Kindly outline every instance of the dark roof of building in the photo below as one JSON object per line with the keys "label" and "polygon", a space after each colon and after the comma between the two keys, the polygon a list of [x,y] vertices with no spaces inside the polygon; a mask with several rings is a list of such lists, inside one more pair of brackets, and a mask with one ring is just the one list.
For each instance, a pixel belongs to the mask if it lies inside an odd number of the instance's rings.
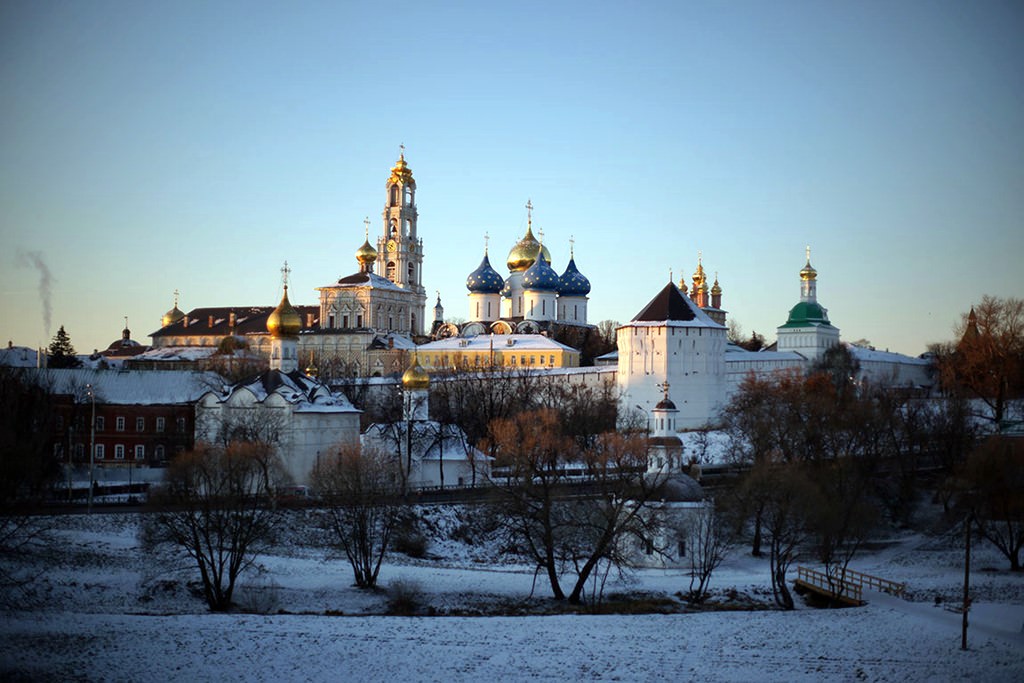
{"label": "dark roof of building", "polygon": [[[270,314],[275,310],[276,306],[256,306],[254,307],[210,307],[193,309],[180,320],[152,333],[150,337],[187,336],[206,335],[221,336],[267,333],[266,321]],[[300,315],[303,332],[319,329],[319,306],[293,306]],[[232,313],[235,317],[234,326],[230,325]],[[312,315],[312,325],[309,325],[310,317]]]}
{"label": "dark roof of building", "polygon": [[685,321],[692,321],[697,317],[692,302],[680,292],[676,285],[670,282],[633,318],[634,322]]}

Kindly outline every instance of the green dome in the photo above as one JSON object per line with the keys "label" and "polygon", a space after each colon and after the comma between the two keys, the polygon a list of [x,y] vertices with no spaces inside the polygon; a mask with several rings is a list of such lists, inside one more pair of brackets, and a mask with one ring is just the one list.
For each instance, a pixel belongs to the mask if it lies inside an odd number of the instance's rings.
{"label": "green dome", "polygon": [[781,327],[802,327],[825,324],[830,324],[826,311],[821,305],[816,302],[800,302],[793,307],[790,312],[786,324]]}

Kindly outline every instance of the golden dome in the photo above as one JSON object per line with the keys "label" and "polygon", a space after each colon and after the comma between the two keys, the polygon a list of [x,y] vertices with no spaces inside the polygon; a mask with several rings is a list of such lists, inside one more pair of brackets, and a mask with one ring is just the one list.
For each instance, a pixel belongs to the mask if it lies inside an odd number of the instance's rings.
{"label": "golden dome", "polygon": [[539,249],[542,249],[546,261],[551,264],[551,256],[549,251],[546,246],[542,246],[532,234],[532,226],[528,226],[527,234],[510,250],[507,261],[507,266],[511,272],[519,272],[524,271],[535,263]]}
{"label": "golden dome", "polygon": [[175,323],[181,320],[185,317],[185,313],[183,312],[176,305],[170,310],[164,314],[161,320],[162,324],[162,327],[166,327]]}
{"label": "golden dome", "polygon": [[415,187],[415,183],[411,170],[404,159],[404,151],[393,168],[391,170],[391,174],[388,181],[389,184],[396,183],[401,183]]}
{"label": "golden dome", "polygon": [[267,329],[271,336],[276,338],[287,337],[297,337],[301,328],[301,317],[294,307],[290,304],[287,294],[287,286],[286,284],[281,302],[267,318]]}
{"label": "golden dome", "polygon": [[688,294],[688,289],[684,274],[684,276],[680,278],[679,284],[679,288],[682,294]]}
{"label": "golden dome", "polygon": [[806,263],[803,269],[801,269],[800,274],[801,280],[807,281],[812,280],[816,280],[816,271],[810,263],[810,247],[806,246]]}
{"label": "golden dome", "polygon": [[361,266],[366,266],[375,262],[377,258],[378,254],[377,250],[370,244],[367,238],[363,245],[356,251],[356,258]]}
{"label": "golden dome", "polygon": [[721,295],[722,291],[718,281],[717,273],[711,290],[711,294],[716,296]]}
{"label": "golden dome", "polygon": [[402,375],[402,384],[404,389],[411,390],[417,390],[428,389],[430,384],[430,375],[419,365],[417,356],[414,351],[413,359],[411,365]]}

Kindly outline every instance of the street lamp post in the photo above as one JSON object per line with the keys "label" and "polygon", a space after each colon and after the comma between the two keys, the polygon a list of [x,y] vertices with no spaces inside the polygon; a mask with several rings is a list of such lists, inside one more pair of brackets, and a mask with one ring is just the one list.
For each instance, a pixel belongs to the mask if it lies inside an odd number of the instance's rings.
{"label": "street lamp post", "polygon": [[91,400],[90,444],[89,463],[89,477],[88,500],[87,512],[91,515],[93,502],[94,478],[95,433],[95,394],[93,386],[87,383],[87,394]]}

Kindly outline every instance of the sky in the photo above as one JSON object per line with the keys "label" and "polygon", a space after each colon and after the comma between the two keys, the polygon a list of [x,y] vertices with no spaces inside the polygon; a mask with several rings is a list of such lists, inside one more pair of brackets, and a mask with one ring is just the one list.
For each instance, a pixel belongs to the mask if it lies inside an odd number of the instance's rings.
{"label": "sky", "polygon": [[18,345],[42,346],[64,325],[79,353],[105,348],[128,322],[133,338],[146,342],[180,290],[180,307],[274,305],[281,298],[281,263],[289,261],[291,303],[317,304],[317,288],[358,270],[353,252],[363,243],[365,216],[374,234],[382,231],[386,181],[402,144],[416,183],[428,310],[438,290],[449,319],[467,317],[465,278],[480,263],[488,234],[492,263],[505,275],[505,256],[526,229],[526,201],[561,273],[573,238],[577,266],[591,281],[589,320],[628,321],[673,277],[692,276],[700,252],[709,276],[717,273],[730,319],[771,339],[797,300],[807,244],[818,275],[818,297],[844,338],[914,355],[952,337],[954,323],[984,295],[1024,297],[1024,6],[1016,2],[537,2],[495,3],[25,2],[0,3],[0,336]]}

